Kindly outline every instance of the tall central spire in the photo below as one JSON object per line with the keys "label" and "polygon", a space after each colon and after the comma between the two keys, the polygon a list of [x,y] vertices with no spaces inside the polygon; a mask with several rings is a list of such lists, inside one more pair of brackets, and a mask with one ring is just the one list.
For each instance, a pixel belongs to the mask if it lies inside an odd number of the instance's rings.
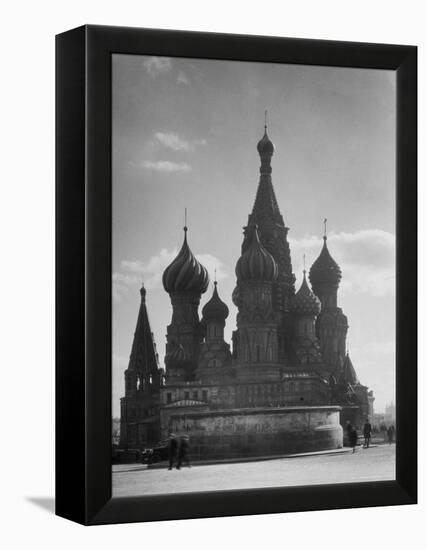
{"label": "tall central spire", "polygon": [[242,246],[242,254],[246,251],[250,245],[253,228],[258,227],[259,238],[262,245],[273,257],[278,267],[278,276],[275,283],[274,298],[274,306],[277,311],[287,311],[289,299],[294,295],[295,291],[294,285],[295,279],[292,269],[289,244],[287,240],[288,229],[285,224],[278,205],[272,182],[272,176],[271,161],[275,148],[267,133],[267,118],[265,114],[264,135],[256,146],[261,160],[259,183],[252,211],[248,218],[248,223],[244,231],[245,236]]}
{"label": "tall central spire", "polygon": [[272,182],[271,173],[272,173],[271,160],[275,150],[273,142],[270,139],[267,132],[267,110],[265,116],[264,135],[258,143],[257,148],[261,160],[260,173],[260,178],[256,196],[251,216],[249,222],[257,223],[260,225],[267,222],[284,226],[284,221],[279,209]]}

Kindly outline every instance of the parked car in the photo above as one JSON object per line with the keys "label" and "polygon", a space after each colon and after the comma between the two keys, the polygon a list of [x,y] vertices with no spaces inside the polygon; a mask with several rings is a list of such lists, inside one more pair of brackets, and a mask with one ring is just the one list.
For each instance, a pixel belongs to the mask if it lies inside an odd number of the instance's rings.
{"label": "parked car", "polygon": [[150,448],[145,448],[142,452],[142,462],[148,464],[159,462],[168,459],[168,440],[161,441],[154,446]]}

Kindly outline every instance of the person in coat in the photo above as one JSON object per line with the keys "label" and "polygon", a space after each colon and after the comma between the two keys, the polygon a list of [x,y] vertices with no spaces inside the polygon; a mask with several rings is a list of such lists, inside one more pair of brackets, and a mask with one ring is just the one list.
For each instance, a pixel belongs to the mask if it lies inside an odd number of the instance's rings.
{"label": "person in coat", "polygon": [[365,448],[369,448],[370,441],[371,437],[372,427],[370,423],[368,418],[367,418],[363,428],[364,442],[364,446]]}
{"label": "person in coat", "polygon": [[349,420],[347,420],[346,423],[346,428],[345,426],[347,441],[348,445],[350,445],[350,435],[352,431],[353,427]]}
{"label": "person in coat", "polygon": [[355,453],[356,449],[357,442],[358,440],[358,436],[357,431],[355,427],[352,427],[352,429],[350,433],[349,441],[350,445],[353,449],[353,453]]}
{"label": "person in coat", "polygon": [[189,452],[189,437],[186,433],[181,439],[179,444],[178,453],[178,460],[177,469],[180,469],[181,466],[184,462],[186,466],[190,467]]}
{"label": "person in coat", "polygon": [[176,436],[174,433],[170,433],[169,436],[168,444],[168,448],[169,470],[173,469],[174,462],[177,457],[177,453],[178,443]]}
{"label": "person in coat", "polygon": [[388,438],[388,442],[390,445],[392,444],[394,440],[395,430],[394,425],[392,425],[388,428],[387,433]]}

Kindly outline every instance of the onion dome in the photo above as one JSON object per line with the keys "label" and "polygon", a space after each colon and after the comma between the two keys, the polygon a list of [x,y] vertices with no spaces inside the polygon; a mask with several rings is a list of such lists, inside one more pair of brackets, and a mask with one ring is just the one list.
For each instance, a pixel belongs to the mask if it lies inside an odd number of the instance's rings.
{"label": "onion dome", "polygon": [[175,366],[177,366],[184,363],[187,359],[187,357],[184,349],[181,343],[180,345],[176,346],[170,351],[166,354],[165,358],[165,362],[168,366],[168,364],[172,364]]}
{"label": "onion dome", "polygon": [[215,280],[214,285],[214,290],[213,294],[211,298],[205,305],[202,310],[203,320],[208,322],[211,321],[225,321],[229,314],[229,310],[227,306],[220,298],[217,291],[217,283]]}
{"label": "onion dome", "polygon": [[342,273],[340,268],[330,254],[327,245],[327,238],[325,234],[323,238],[324,242],[322,250],[319,256],[315,261],[310,269],[309,278],[312,285],[314,287],[324,284],[335,286],[337,287],[342,277]]}
{"label": "onion dome", "polygon": [[263,136],[257,145],[257,149],[260,155],[265,154],[273,155],[275,149],[273,143],[270,139],[267,133],[267,127],[265,124],[265,131]]}
{"label": "onion dome", "polygon": [[236,286],[232,293],[232,301],[239,309],[242,303],[242,302],[240,294],[239,288],[240,287]]}
{"label": "onion dome", "polygon": [[206,269],[195,257],[189,247],[187,241],[187,227],[184,227],[184,242],[178,255],[168,267],[164,271],[162,280],[164,288],[168,293],[181,292],[192,292],[202,294],[207,290],[209,282],[209,277]]}
{"label": "onion dome", "polygon": [[305,315],[316,316],[320,313],[321,307],[320,301],[310,289],[307,283],[305,269],[304,274],[302,285],[291,301],[290,306],[291,311],[299,315]]}
{"label": "onion dome", "polygon": [[248,247],[244,253],[239,259],[236,265],[236,276],[239,281],[273,281],[277,278],[278,272],[278,268],[276,262],[273,257],[261,244],[258,233],[257,226],[254,226],[251,241]]}

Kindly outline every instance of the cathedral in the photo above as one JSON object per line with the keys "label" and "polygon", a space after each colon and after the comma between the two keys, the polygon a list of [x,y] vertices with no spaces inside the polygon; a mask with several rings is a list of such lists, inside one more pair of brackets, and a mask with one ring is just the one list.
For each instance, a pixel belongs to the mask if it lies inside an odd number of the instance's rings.
{"label": "cathedral", "polygon": [[192,453],[200,457],[225,457],[268,454],[337,448],[343,444],[343,425],[349,420],[361,428],[365,419],[373,414],[373,392],[360,383],[346,347],[348,320],[337,302],[342,271],[328,249],[326,228],[320,253],[307,274],[304,270],[301,287],[296,291],[288,234],[273,188],[271,163],[274,147],[266,128],[257,148],[260,158],[260,176],[254,204],[245,227],[241,251],[235,267],[236,285],[231,298],[238,311],[231,344],[225,341],[223,332],[230,311],[222,298],[219,284],[215,281],[212,295],[200,312],[199,308],[201,297],[209,287],[208,271],[195,257],[189,245],[188,228],[184,227],[183,243],[178,255],[163,273],[163,288],[171,297],[172,317],[167,329],[165,363],[164,368],[160,366],[145,304],[146,289],[141,289],[141,303],[128,367],[125,373],[125,395],[121,400],[121,447],[126,448],[144,448],[168,437],[171,432],[190,435]]}

